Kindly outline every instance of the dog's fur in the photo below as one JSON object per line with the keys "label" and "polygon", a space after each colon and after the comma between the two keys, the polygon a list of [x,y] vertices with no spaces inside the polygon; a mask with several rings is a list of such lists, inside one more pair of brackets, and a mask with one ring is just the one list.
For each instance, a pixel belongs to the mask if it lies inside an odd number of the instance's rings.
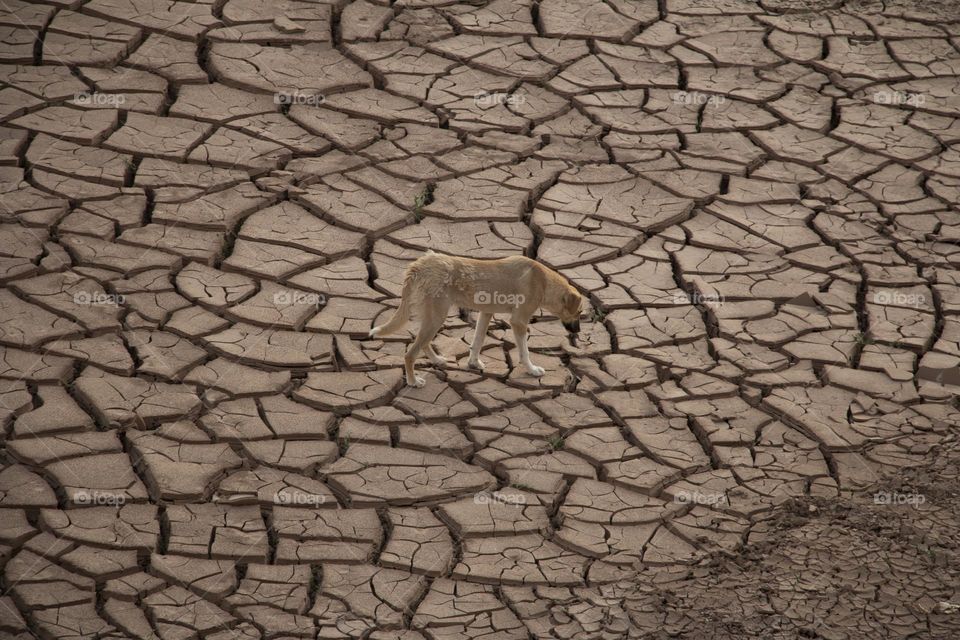
{"label": "dog's fur", "polygon": [[530,361],[527,345],[527,325],[534,312],[541,307],[561,320],[570,335],[578,333],[582,296],[563,276],[534,260],[522,256],[485,260],[442,255],[429,251],[407,267],[400,306],[388,322],[371,330],[370,338],[395,333],[405,326],[413,314],[421,319],[418,335],[405,354],[405,373],[407,385],[422,387],[425,381],[414,373],[414,361],[422,349],[426,349],[431,362],[438,366],[446,363],[430,343],[442,326],[451,305],[478,311],[479,315],[469,357],[468,367],[483,369],[479,355],[489,323],[494,313],[510,313],[510,323],[519,352],[521,363],[531,375],[542,376],[545,370]]}

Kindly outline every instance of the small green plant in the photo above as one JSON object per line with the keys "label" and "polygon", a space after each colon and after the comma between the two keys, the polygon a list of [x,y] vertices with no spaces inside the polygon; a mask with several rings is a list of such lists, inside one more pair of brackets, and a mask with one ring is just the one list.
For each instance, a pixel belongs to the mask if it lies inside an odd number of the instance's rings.
{"label": "small green plant", "polygon": [[421,221],[424,217],[422,209],[430,202],[431,190],[428,185],[419,193],[414,197],[413,210],[414,216],[417,221]]}
{"label": "small green plant", "polygon": [[604,310],[598,307],[593,307],[591,311],[591,318],[594,323],[600,323],[604,322],[607,314]]}
{"label": "small green plant", "polygon": [[513,482],[509,486],[520,490],[529,491],[533,491],[532,487],[523,483],[517,482]]}
{"label": "small green plant", "polygon": [[564,445],[564,438],[558,435],[554,435],[547,440],[552,450],[555,451],[562,449]]}
{"label": "small green plant", "polygon": [[340,449],[341,455],[346,453],[350,445],[350,441],[348,437],[338,438],[338,444]]}
{"label": "small green plant", "polygon": [[855,340],[858,345],[862,347],[862,346],[869,345],[874,343],[873,339],[869,337],[869,335],[863,332],[860,332],[855,335]]}

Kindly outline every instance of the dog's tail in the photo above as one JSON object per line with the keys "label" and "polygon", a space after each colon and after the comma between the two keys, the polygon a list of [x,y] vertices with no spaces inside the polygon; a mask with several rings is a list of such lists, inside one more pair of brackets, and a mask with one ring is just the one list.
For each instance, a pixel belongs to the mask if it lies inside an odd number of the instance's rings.
{"label": "dog's tail", "polygon": [[373,328],[368,335],[371,337],[376,337],[395,333],[401,329],[409,322],[411,315],[411,307],[413,303],[413,298],[415,294],[414,288],[414,278],[406,277],[402,291],[400,304],[389,321],[382,325]]}

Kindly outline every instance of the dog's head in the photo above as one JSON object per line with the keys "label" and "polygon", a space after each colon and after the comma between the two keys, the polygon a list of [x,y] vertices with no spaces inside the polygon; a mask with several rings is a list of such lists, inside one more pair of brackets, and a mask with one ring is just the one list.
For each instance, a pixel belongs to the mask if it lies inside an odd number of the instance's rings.
{"label": "dog's head", "polygon": [[568,287],[566,291],[562,294],[558,311],[558,315],[561,322],[569,334],[574,335],[578,334],[580,330],[580,324],[579,319],[581,314],[582,300],[581,294],[571,287]]}

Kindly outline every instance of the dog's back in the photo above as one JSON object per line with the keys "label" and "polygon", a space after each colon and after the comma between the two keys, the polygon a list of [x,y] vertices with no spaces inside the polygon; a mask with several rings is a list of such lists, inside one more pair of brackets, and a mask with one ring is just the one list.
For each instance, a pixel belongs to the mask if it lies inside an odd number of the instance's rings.
{"label": "dog's back", "polygon": [[[372,336],[382,336],[397,332],[430,300],[443,304],[456,304],[465,308],[476,308],[477,292],[490,294],[511,294],[522,293],[525,298],[539,300],[539,295],[531,296],[531,288],[539,291],[542,287],[542,266],[532,259],[522,256],[513,256],[495,259],[480,259],[451,256],[428,251],[407,267],[404,282],[401,302],[396,312],[387,323],[370,331]],[[532,285],[530,278],[540,281],[540,285]]]}
{"label": "dog's back", "polygon": [[419,303],[424,297],[436,297],[444,294],[447,289],[455,279],[459,259],[429,251],[410,264],[405,275],[404,286],[405,292],[408,284],[411,288],[410,294],[415,297],[410,301]]}

